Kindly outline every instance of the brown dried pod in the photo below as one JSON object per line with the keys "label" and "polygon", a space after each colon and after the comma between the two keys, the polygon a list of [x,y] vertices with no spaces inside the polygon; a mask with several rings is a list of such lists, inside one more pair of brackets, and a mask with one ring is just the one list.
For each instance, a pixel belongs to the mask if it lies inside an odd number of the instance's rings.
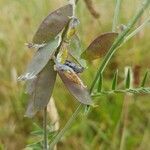
{"label": "brown dried pod", "polygon": [[30,99],[29,102],[25,116],[29,117],[33,117],[36,113],[38,111],[44,109],[47,105],[49,101],[52,94],[52,93],[54,86],[56,78],[56,71],[54,71],[54,62],[51,60],[50,60],[43,70],[37,75],[37,78],[28,81],[27,84],[27,93],[31,94],[30,95]]}
{"label": "brown dried pod", "polygon": [[79,77],[73,70],[73,69],[68,66],[64,65],[60,65],[62,66],[56,66],[56,69],[63,82],[72,95],[80,102],[87,105],[91,105],[92,103],[92,101],[89,93],[82,81]]}
{"label": "brown dried pod", "polygon": [[46,44],[47,45],[43,47],[39,49],[38,49],[33,57],[33,58],[29,64],[25,73],[18,78],[20,80],[29,80],[37,77],[35,76],[45,67],[48,62],[52,57],[55,51],[59,45],[60,43],[60,37],[57,37],[57,38],[50,42]]}
{"label": "brown dried pod", "polygon": [[110,33],[105,33],[96,38],[83,53],[82,52],[81,58],[83,58],[91,61],[92,60],[100,58],[104,56],[108,51],[117,37],[118,35],[118,33],[114,32],[108,32]]}
{"label": "brown dried pod", "polygon": [[33,43],[38,44],[46,43],[57,36],[67,24],[69,21],[73,14],[73,8],[71,4],[69,4],[67,5],[62,7],[56,10],[47,16],[40,25],[33,38]]}

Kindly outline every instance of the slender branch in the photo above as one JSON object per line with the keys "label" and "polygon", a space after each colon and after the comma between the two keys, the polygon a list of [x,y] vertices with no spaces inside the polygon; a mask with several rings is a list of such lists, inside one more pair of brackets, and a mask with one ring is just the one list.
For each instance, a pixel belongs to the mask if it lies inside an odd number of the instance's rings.
{"label": "slender branch", "polygon": [[123,124],[121,134],[121,138],[120,143],[119,150],[124,150],[125,146],[125,142],[127,133],[128,117],[129,111],[129,103],[130,105],[129,101],[131,101],[132,97],[132,95],[130,95],[126,94],[124,100],[122,114],[122,122]]}
{"label": "slender branch", "polygon": [[123,0],[116,0],[116,5],[115,9],[113,22],[112,29],[113,33],[116,29],[116,27],[118,23],[119,14],[120,10],[121,2]]}
{"label": "slender branch", "polygon": [[47,140],[48,142],[47,135],[47,107],[45,107],[43,113],[43,125],[44,135],[44,139],[43,150],[47,150],[48,149],[47,146]]}
{"label": "slender branch", "polygon": [[103,91],[96,93],[91,94],[92,97],[99,97],[103,95],[104,94],[109,95],[107,94],[120,93],[125,93],[140,94],[150,94],[150,87],[138,87],[140,88],[136,88],[124,89],[119,89],[113,90]]}
{"label": "slender branch", "polygon": [[125,43],[138,33],[145,27],[146,24],[147,26],[147,23],[150,23],[150,17],[147,18],[149,19],[147,19],[136,29],[124,39],[123,44]]}
{"label": "slender branch", "polygon": [[[114,43],[105,57],[102,63],[102,64],[98,70],[93,82],[92,83],[90,90],[90,92],[91,94],[93,90],[98,78],[100,73],[104,73],[103,72],[105,69],[108,63],[116,50],[116,48],[120,45],[124,38],[128,33],[133,26],[134,26],[137,21],[141,16],[146,8],[149,6],[150,2],[150,0],[147,0],[143,6],[138,12],[135,16],[130,22],[127,27],[127,28],[117,39]],[[75,120],[79,114],[82,108],[85,107],[83,104],[79,104],[79,105],[73,114],[70,118],[68,122],[66,124],[64,128],[59,132],[50,145],[50,150],[51,150],[56,143],[57,143],[72,124]]]}

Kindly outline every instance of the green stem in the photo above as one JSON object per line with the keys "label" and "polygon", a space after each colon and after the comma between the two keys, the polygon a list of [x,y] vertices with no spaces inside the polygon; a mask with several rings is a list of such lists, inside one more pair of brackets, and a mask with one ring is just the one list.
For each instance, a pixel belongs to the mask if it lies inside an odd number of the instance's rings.
{"label": "green stem", "polygon": [[68,127],[69,129],[72,123],[76,118],[80,112],[84,105],[82,104],[80,104],[70,118],[62,130],[58,133],[54,139],[50,144],[50,150],[54,149],[53,148],[64,134],[68,129]]}
{"label": "green stem", "polygon": [[[134,26],[137,21],[141,16],[146,8],[149,6],[150,0],[147,0],[143,6],[138,12],[128,25],[126,29],[116,40],[105,57],[101,65],[98,70],[93,82],[92,83],[90,90],[90,92],[91,94],[93,90],[98,78],[100,73],[104,73],[103,72],[111,58],[116,50],[116,49],[121,43],[124,39],[124,38],[128,33],[133,26]],[[69,128],[70,128],[72,124],[75,120],[79,114],[82,108],[85,107],[83,104],[79,104],[79,105],[73,114],[70,118],[68,122],[66,124],[64,128],[59,132],[50,145],[50,150],[54,147],[55,143],[56,145],[57,143],[68,129]]]}
{"label": "green stem", "polygon": [[113,24],[112,27],[112,31],[115,32],[117,24],[118,24],[119,12],[120,12],[121,0],[116,0],[116,6],[114,14]]}
{"label": "green stem", "polygon": [[147,18],[149,19],[147,19],[136,29],[125,38],[122,44],[124,44],[125,43],[138,33],[145,27],[146,24],[147,26],[147,23],[150,23],[150,17]]}
{"label": "green stem", "polygon": [[47,150],[48,148],[47,147],[47,143],[48,139],[47,138],[47,107],[44,108],[43,117],[43,125],[44,135],[44,139],[43,150]]}

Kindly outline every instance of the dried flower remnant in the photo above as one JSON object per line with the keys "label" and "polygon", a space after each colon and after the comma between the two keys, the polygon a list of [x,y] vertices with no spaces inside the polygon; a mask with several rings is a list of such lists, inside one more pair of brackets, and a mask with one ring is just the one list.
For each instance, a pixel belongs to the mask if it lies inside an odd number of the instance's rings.
{"label": "dried flower remnant", "polygon": [[78,26],[80,22],[78,19],[79,18],[73,17],[71,17],[71,18],[68,29],[66,35],[66,39],[64,40],[68,41],[75,35],[76,31],[77,24]]}
{"label": "dried flower remnant", "polygon": [[84,67],[78,65],[68,60],[66,60],[65,65],[66,65],[73,69],[74,71],[74,72],[78,73],[82,73],[84,71]]}

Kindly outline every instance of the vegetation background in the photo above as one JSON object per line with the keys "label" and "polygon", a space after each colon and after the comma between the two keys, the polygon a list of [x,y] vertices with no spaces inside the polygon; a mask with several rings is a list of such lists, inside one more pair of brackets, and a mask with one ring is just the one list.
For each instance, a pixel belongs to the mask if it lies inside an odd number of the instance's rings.
{"label": "vegetation background", "polygon": [[[24,83],[17,83],[17,77],[23,72],[33,53],[25,47],[25,43],[30,42],[39,24],[45,16],[46,16],[52,11],[66,3],[66,0],[0,0],[0,150],[21,150],[25,148],[28,143],[38,140],[29,133],[35,129],[34,121],[40,126],[42,126],[42,118],[40,113],[33,119],[24,118],[24,114],[27,104],[28,97],[24,92]],[[114,95],[115,94],[107,96],[103,95],[100,98],[94,99],[98,107],[92,108],[87,119],[84,119],[82,112],[73,125],[67,132],[58,145],[58,149],[63,150],[96,150],[100,149],[104,150],[108,149],[121,150],[146,150],[150,149],[150,117],[150,103],[148,95],[128,96],[123,94]],[[135,87],[139,83],[146,70],[150,68],[150,41],[150,31],[148,25],[142,31],[120,49],[117,52],[111,61],[105,72],[104,87],[106,89],[110,88],[114,72],[118,69],[119,71],[119,83],[123,82],[124,76],[124,68],[127,66],[131,66],[133,70],[135,80],[134,85]],[[81,22],[78,28],[78,33],[83,43],[83,46],[87,46],[96,36],[102,33],[111,31],[115,4],[115,0],[93,0],[93,5],[94,7],[100,15],[100,19],[94,19],[92,15],[89,12],[83,0],[79,0],[76,11],[77,15]],[[78,102],[73,99],[67,90],[65,90],[64,85],[58,80],[54,90],[53,96],[55,100],[59,115],[61,128],[66,122],[75,109]],[[119,24],[126,24],[135,13],[140,5],[142,0],[123,0],[119,18],[120,19]],[[91,64],[88,64],[88,68],[81,77],[87,85],[90,86],[100,61],[95,61]],[[147,14],[144,14],[143,18],[138,22],[137,26],[141,24]],[[148,81],[146,86],[150,86],[150,82]]]}

